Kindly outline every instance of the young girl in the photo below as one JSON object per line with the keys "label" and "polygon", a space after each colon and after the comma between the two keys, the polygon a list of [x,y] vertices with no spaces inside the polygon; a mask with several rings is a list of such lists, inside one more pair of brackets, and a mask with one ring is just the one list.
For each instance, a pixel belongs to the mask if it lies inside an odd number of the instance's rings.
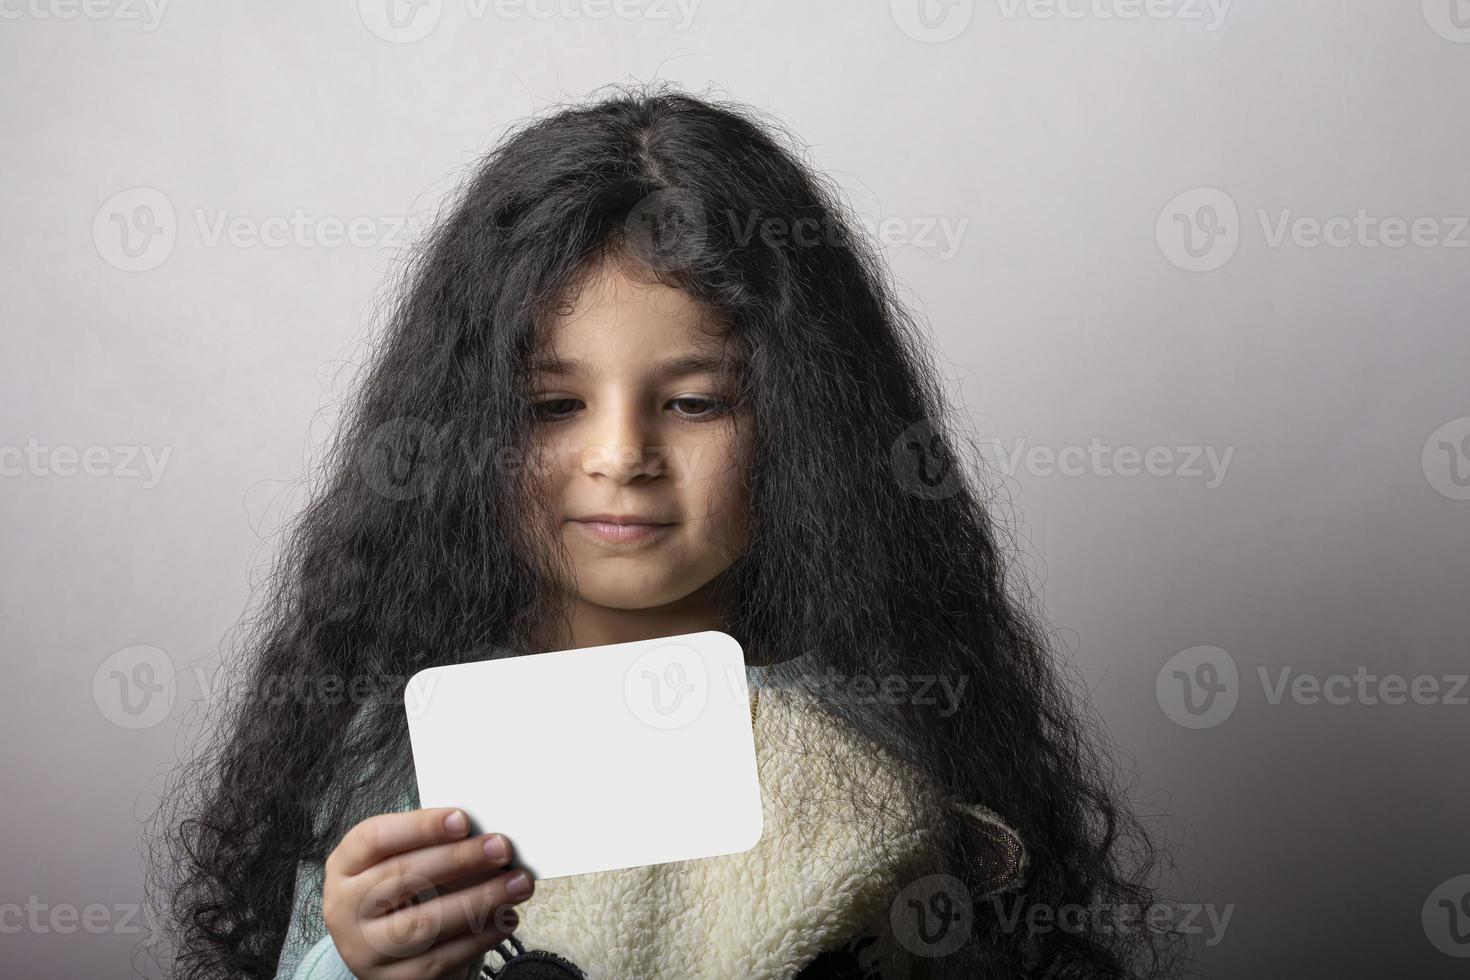
{"label": "young girl", "polygon": [[[622,93],[521,127],[487,157],[419,255],[330,458],[330,482],[303,511],[213,742],[173,783],[164,813],[172,858],[157,867],[178,947],[173,976],[390,980],[475,976],[625,980],[1161,976],[1170,973],[1172,936],[1088,912],[1149,905],[1153,847],[1114,784],[1114,772],[1052,657],[1040,619],[1013,593],[997,531],[943,421],[949,408],[882,267],[823,184],[746,111],[665,90]],[[405,679],[427,666],[711,630],[734,635],[745,649],[766,826],[759,843],[743,854],[530,882],[495,827],[472,835],[460,810],[418,808],[402,700]],[[519,732],[499,729],[490,703],[484,710],[485,778],[517,793]],[[587,798],[584,818],[596,822],[603,801]]]}

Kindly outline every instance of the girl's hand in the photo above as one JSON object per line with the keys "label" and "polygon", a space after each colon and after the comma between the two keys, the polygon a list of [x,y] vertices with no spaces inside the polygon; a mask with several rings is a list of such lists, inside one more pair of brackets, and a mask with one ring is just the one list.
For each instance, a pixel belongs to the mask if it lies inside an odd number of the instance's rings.
{"label": "girl's hand", "polygon": [[326,859],[322,917],[343,962],[359,980],[438,980],[463,969],[470,960],[507,938],[519,921],[511,905],[528,898],[534,885],[525,870],[505,871],[511,848],[505,836],[491,833],[463,840],[469,826],[464,812],[452,807],[376,815],[355,825]]}

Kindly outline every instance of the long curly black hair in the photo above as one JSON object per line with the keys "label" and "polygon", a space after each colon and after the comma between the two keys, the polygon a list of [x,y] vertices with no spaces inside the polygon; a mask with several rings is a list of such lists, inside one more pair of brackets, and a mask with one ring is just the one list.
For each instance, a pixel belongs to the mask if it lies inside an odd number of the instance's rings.
{"label": "long curly black hair", "polygon": [[[273,977],[289,924],[297,868],[322,862],[347,829],[413,783],[401,697],[405,680],[422,668],[530,649],[529,636],[554,610],[545,572],[523,562],[526,501],[496,462],[526,451],[529,419],[520,381],[540,323],[599,258],[629,256],[720,314],[745,366],[740,389],[756,439],[748,473],[749,545],[721,578],[733,600],[727,628],[755,663],[800,662],[825,677],[943,677],[968,680],[952,711],[818,687],[830,716],[919,771],[953,801],[982,803],[1021,836],[1028,860],[1011,908],[1146,907],[1156,899],[1154,876],[1164,852],[1134,812],[1109,743],[1026,582],[979,455],[956,423],[912,314],[897,300],[890,275],[831,186],[804,161],[791,135],[742,106],[659,86],[623,86],[518,126],[483,157],[412,254],[361,382],[323,460],[324,482],[289,527],[262,605],[241,631],[208,735],[170,779],[151,839],[150,894],[163,911],[175,978]],[[966,946],[929,964],[945,976],[1152,977],[1172,974],[1177,934],[1146,929],[1017,927],[979,902]],[[974,822],[946,811],[942,866],[982,896],[992,883],[995,841]]]}

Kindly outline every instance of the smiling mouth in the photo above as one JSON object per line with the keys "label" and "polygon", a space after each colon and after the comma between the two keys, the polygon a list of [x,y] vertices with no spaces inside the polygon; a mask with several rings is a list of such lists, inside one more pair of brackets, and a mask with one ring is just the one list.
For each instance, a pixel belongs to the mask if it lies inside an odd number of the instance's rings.
{"label": "smiling mouth", "polygon": [[639,542],[651,540],[667,532],[674,525],[666,523],[623,523],[601,520],[587,520],[575,519],[569,522],[576,525],[597,540],[609,543]]}

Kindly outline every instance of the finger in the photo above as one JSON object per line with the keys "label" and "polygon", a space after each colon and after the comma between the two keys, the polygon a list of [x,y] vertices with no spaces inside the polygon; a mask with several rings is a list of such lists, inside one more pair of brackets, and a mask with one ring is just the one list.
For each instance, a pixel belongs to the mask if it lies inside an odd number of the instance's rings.
{"label": "finger", "polygon": [[418,955],[391,965],[381,971],[384,980],[423,980],[455,975],[450,971],[462,968],[471,958],[485,953],[506,940],[519,924],[519,917],[513,908],[504,908],[494,916],[483,931],[468,933],[443,942]]}
{"label": "finger", "polygon": [[468,831],[468,821],[463,811],[456,808],[431,808],[399,813],[382,814],[368,818],[350,829],[328,860],[336,862],[335,872],[346,875],[357,875],[388,857],[411,850],[463,838]]}
{"label": "finger", "polygon": [[378,915],[387,914],[407,904],[416,896],[431,886],[441,893],[456,890],[486,880],[509,862],[512,851],[509,841],[502,834],[490,834],[466,840],[422,848],[387,858],[358,877],[373,895]]}
{"label": "finger", "polygon": [[[529,874],[520,869],[513,869],[477,886],[435,897],[362,923],[361,937],[377,954],[387,960],[419,955],[437,945],[469,933],[480,932],[493,924],[496,911],[502,907],[524,901],[535,888]],[[511,879],[523,875],[527,888],[522,891],[511,891]]]}

